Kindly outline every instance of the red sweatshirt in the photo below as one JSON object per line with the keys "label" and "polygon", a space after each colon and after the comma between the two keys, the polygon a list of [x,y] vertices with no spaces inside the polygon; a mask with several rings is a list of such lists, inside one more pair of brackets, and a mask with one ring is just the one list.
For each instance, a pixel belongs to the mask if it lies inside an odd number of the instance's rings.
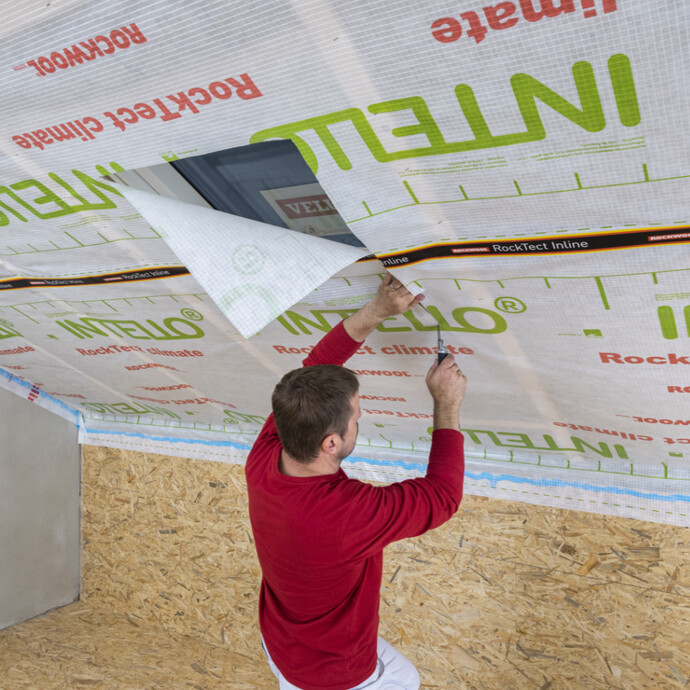
{"label": "red sweatshirt", "polygon": [[[303,478],[284,476],[278,468],[282,448],[272,414],[265,424],[248,457],[246,465],[250,517],[259,560],[263,572],[259,608],[260,627],[271,658],[288,681],[305,690],[346,690],[363,682],[376,671],[378,616],[384,546],[396,540],[417,536],[445,522],[457,511],[462,495],[464,470],[463,437],[457,430],[434,430],[427,475],[379,488],[347,477],[342,468],[336,474]],[[341,323],[323,338],[304,361],[304,365],[343,364],[362,345],[350,338]]]}

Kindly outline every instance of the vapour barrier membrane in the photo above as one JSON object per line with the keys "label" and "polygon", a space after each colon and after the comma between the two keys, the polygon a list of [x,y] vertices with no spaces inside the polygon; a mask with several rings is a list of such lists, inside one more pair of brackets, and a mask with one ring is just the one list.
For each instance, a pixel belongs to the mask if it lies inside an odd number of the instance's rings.
{"label": "vapour barrier membrane", "polygon": [[[282,375],[299,364],[320,337],[373,296],[386,269],[416,293],[425,292],[425,306],[384,322],[349,363],[360,376],[363,414],[358,445],[345,467],[353,477],[392,480],[424,474],[430,442],[431,404],[423,379],[434,357],[436,323],[470,383],[460,416],[467,447],[466,490],[471,493],[678,524],[690,524],[690,261],[690,142],[687,138],[690,6],[658,0],[524,0],[488,5],[470,0],[452,8],[442,3],[261,2],[104,2],[13,6],[3,29],[5,115],[0,126],[0,229],[0,384],[79,422],[81,442],[241,463],[270,409],[270,392]],[[119,186],[111,181],[120,172],[274,139],[292,139],[363,250]]]}

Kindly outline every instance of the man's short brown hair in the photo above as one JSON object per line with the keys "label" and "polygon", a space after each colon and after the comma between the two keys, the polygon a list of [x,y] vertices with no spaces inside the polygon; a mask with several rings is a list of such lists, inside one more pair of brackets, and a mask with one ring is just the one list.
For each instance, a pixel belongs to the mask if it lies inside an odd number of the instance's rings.
{"label": "man's short brown hair", "polygon": [[272,397],[272,410],[280,439],[286,452],[297,461],[308,464],[318,456],[321,443],[328,434],[335,433],[344,438],[347,431],[350,418],[353,413],[352,400],[359,390],[359,383],[355,373],[344,367],[333,365],[318,365],[294,370],[285,374],[274,390]]}

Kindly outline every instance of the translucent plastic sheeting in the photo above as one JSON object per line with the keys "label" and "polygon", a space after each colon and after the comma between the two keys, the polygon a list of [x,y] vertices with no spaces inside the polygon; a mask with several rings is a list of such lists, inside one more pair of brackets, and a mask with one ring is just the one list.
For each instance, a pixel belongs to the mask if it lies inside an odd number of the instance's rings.
{"label": "translucent plastic sheeting", "polygon": [[[684,134],[690,105],[687,47],[690,6],[658,0],[524,0],[491,5],[390,2],[179,2],[15,3],[3,26],[4,102],[0,192],[0,383],[79,420],[83,441],[234,461],[242,460],[268,411],[271,388],[329,328],[372,296],[386,266],[415,292],[425,291],[431,316],[420,310],[385,322],[351,363],[363,383],[361,438],[348,470],[362,477],[397,478],[424,472],[432,410],[422,379],[433,356],[436,321],[471,382],[462,415],[469,459],[467,490],[482,494],[688,525],[690,310],[690,142]],[[232,251],[199,209],[188,218],[173,201],[152,201],[165,225],[131,205],[103,175],[271,139],[293,140],[349,227],[379,260],[297,252],[291,234],[234,266],[234,250],[259,236],[254,228]],[[261,263],[263,288],[281,301],[245,302],[244,324],[228,322],[226,296],[255,282],[245,271]]]}
{"label": "translucent plastic sheeting", "polygon": [[369,252],[365,249],[352,247],[318,237],[289,230],[133,189],[121,188],[122,193],[162,237],[177,255],[184,258],[187,267],[228,319],[245,338],[250,338],[294,303],[324,282],[340,269],[347,266]]}

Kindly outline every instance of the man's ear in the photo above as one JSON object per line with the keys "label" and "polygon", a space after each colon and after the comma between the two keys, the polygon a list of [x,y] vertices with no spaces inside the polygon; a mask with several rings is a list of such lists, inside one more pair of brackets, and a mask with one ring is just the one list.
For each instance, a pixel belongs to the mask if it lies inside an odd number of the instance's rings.
{"label": "man's ear", "polygon": [[331,433],[324,437],[321,443],[321,450],[329,455],[337,455],[339,451],[342,444],[342,440],[340,436],[335,433]]}

